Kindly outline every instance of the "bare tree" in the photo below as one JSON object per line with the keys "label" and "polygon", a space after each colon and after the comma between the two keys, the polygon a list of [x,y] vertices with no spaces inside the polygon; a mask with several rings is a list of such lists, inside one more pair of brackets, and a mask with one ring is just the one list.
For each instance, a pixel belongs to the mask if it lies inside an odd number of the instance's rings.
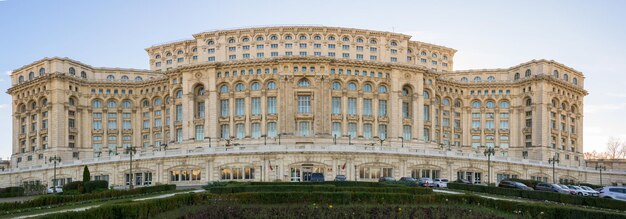
{"label": "bare tree", "polygon": [[619,138],[615,137],[610,137],[607,143],[606,154],[606,158],[609,159],[615,159],[624,158],[626,151],[625,146],[626,148],[626,144],[624,141]]}

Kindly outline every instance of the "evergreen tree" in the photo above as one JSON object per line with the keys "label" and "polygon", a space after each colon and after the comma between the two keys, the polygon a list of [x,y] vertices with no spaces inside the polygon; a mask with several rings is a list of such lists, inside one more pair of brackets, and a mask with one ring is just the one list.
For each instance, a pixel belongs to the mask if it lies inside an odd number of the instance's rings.
{"label": "evergreen tree", "polygon": [[89,179],[91,179],[89,170],[87,166],[84,166],[83,177],[83,182],[87,182],[91,180]]}

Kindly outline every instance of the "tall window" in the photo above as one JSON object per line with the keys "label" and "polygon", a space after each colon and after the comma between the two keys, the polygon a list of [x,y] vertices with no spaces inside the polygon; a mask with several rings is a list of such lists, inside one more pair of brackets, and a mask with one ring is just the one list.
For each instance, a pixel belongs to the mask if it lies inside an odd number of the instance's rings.
{"label": "tall window", "polygon": [[182,121],[183,115],[182,105],[176,105],[176,114],[175,121]]}
{"label": "tall window", "polygon": [[403,136],[404,140],[410,140],[411,138],[411,126],[409,125],[404,125],[403,128]]}
{"label": "tall window", "polygon": [[383,140],[386,139],[387,135],[387,126],[383,124],[380,124],[378,127],[378,137]]}
{"label": "tall window", "polygon": [[225,99],[220,101],[220,107],[221,117],[228,117],[229,115],[229,100],[227,99]]}
{"label": "tall window", "polygon": [[311,97],[309,96],[300,95],[299,97],[298,95],[298,113],[304,114],[309,113],[311,113]]}
{"label": "tall window", "polygon": [[251,127],[252,131],[252,135],[250,136],[254,139],[257,139],[261,137],[261,130],[260,123],[252,123]]}
{"label": "tall window", "polygon": [[205,106],[204,102],[198,102],[197,105],[197,117],[200,118],[205,118]]}
{"label": "tall window", "polygon": [[267,114],[274,115],[272,114],[276,114],[276,97],[267,97]]}
{"label": "tall window", "polygon": [[300,136],[309,136],[310,134],[310,126],[309,128],[310,123],[308,122],[303,121],[299,122],[299,130]]}
{"label": "tall window", "polygon": [[425,121],[430,121],[430,109],[429,105],[424,105],[423,112],[423,116]]}
{"label": "tall window", "polygon": [[351,115],[356,115],[357,113],[357,99],[355,98],[352,97],[348,98],[348,114]]}
{"label": "tall window", "polygon": [[204,126],[202,125],[196,125],[195,130],[195,139],[196,141],[200,141],[204,140]]}
{"label": "tall window", "polygon": [[241,123],[237,123],[239,124],[236,124],[236,138],[239,139],[243,139],[245,136],[245,124]]}
{"label": "tall window", "polygon": [[222,124],[220,128],[221,138],[224,139],[229,139],[230,137],[230,129],[228,124]]}
{"label": "tall window", "polygon": [[348,135],[352,137],[353,138],[357,137],[357,123],[348,123]]}
{"label": "tall window", "polygon": [[333,115],[337,115],[341,114],[341,97],[332,97],[332,113]]}
{"label": "tall window", "polygon": [[410,106],[408,102],[403,102],[402,105],[402,114],[403,118],[409,118],[410,116]]}
{"label": "tall window", "polygon": [[430,130],[428,128],[424,128],[423,133],[424,142],[429,142],[430,136]]}
{"label": "tall window", "polygon": [[176,135],[177,143],[182,143],[183,139],[183,135],[182,128],[178,128],[180,129],[176,129]]}
{"label": "tall window", "polygon": [[341,123],[339,122],[333,122],[332,125],[332,136],[335,137],[335,136],[340,137],[342,136],[341,131]]}
{"label": "tall window", "polygon": [[363,130],[363,137],[366,139],[371,139],[372,137],[372,124],[368,123],[366,123],[365,125],[364,123]]}
{"label": "tall window", "polygon": [[267,137],[272,138],[276,137],[277,135],[277,131],[276,122],[271,122],[267,123]]}
{"label": "tall window", "polygon": [[378,111],[378,115],[381,117],[387,116],[387,101],[385,100],[379,100]]}
{"label": "tall window", "polygon": [[261,113],[261,109],[260,97],[254,97],[251,99],[252,111],[252,115],[260,115]]}
{"label": "tall window", "polygon": [[363,116],[372,116],[372,100],[370,99],[363,99]]}
{"label": "tall window", "polygon": [[245,102],[244,98],[237,98],[236,101],[236,116],[244,116],[245,114]]}

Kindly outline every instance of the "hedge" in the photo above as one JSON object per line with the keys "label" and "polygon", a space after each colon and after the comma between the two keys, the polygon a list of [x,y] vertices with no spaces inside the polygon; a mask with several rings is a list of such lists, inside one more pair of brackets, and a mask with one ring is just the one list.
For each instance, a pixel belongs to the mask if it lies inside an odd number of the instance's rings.
{"label": "hedge", "polygon": [[[596,218],[617,219],[626,218],[626,215],[609,212],[564,206],[550,205],[543,203],[530,203],[496,200],[470,195],[460,195],[440,194],[422,195],[371,193],[350,193],[346,192],[338,193],[269,193],[239,193],[218,195],[201,193],[178,195],[168,198],[103,206],[81,212],[69,212],[43,216],[45,218],[156,218],[160,213],[187,206],[198,205],[206,205],[209,211],[224,212],[233,212],[227,209],[245,208],[260,209],[256,211],[247,210],[252,216],[242,215],[243,218],[259,218],[263,217],[276,218],[283,218],[282,214],[287,218],[299,218],[303,217],[312,218],[366,218],[374,211],[380,211],[387,212],[371,218],[412,218],[406,214],[399,215],[389,212],[390,206],[405,205],[410,205],[417,208],[419,204],[432,206],[437,209],[458,209],[458,205],[473,205],[492,209],[526,218]],[[283,210],[289,207],[300,209],[308,208],[317,211],[318,207],[336,208],[332,211],[339,211],[325,217],[316,217],[306,214],[290,214],[297,212]],[[207,216],[203,218],[241,218],[235,215],[216,213],[217,215]],[[460,217],[455,216],[451,218],[484,218],[480,215],[467,214]],[[359,215],[354,211],[345,209],[360,209]],[[288,205],[266,205],[268,204],[290,204]],[[207,211],[200,211],[200,217]],[[429,215],[419,215],[420,218]],[[354,212],[355,217],[351,217]]]}
{"label": "hedge", "polygon": [[457,189],[484,193],[518,197],[536,200],[543,200],[563,203],[577,205],[582,205],[594,207],[626,211],[626,202],[616,200],[572,195],[543,191],[531,191],[497,187],[493,187],[473,185],[454,183],[448,183],[448,188],[453,189]]}
{"label": "hedge", "polygon": [[327,181],[323,182],[240,182],[242,183],[234,182],[229,182],[229,186],[239,185],[243,184],[256,185],[311,185],[332,185],[342,187],[378,187],[401,186],[407,186],[402,182],[394,182],[388,183],[374,182],[352,181]]}
{"label": "hedge", "polygon": [[345,187],[330,185],[302,185],[292,184],[290,185],[261,185],[255,186],[251,185],[249,186],[245,185],[221,187],[213,187],[208,190],[212,193],[218,194],[229,193],[256,192],[361,192],[384,193],[402,193],[418,195],[419,194],[431,194],[433,189],[416,187],[398,187],[394,186],[390,187]]}
{"label": "hedge", "polygon": [[108,189],[108,181],[102,180],[99,180],[95,181],[88,181],[83,184],[85,192],[86,193],[90,193],[100,189]]}
{"label": "hedge", "polygon": [[158,186],[145,187],[129,190],[112,190],[104,192],[78,195],[66,195],[62,196],[56,195],[49,195],[41,196],[32,200],[22,202],[4,203],[0,203],[0,211],[5,211],[39,207],[47,207],[53,205],[60,205],[68,203],[86,201],[100,199],[115,198],[125,196],[135,195],[174,190],[176,189],[176,185],[156,185]]}
{"label": "hedge", "polygon": [[7,187],[5,188],[0,188],[0,198],[25,196],[24,195],[24,191],[26,190],[22,187]]}

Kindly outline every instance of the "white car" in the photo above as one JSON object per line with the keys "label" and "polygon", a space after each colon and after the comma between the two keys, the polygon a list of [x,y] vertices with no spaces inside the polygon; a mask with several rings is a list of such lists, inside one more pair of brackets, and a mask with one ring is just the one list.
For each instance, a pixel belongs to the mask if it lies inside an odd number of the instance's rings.
{"label": "white car", "polygon": [[588,196],[591,194],[588,191],[578,186],[570,185],[566,186],[577,195],[582,196]]}
{"label": "white car", "polygon": [[581,188],[586,190],[591,196],[597,197],[599,194],[599,192],[595,190],[590,187],[586,186],[580,186]]}
{"label": "white car", "polygon": [[442,188],[447,188],[448,179],[442,178],[435,178],[433,181],[433,182],[435,186],[435,187]]}
{"label": "white car", "polygon": [[602,188],[600,191],[599,197],[604,198],[626,201],[626,187],[610,186],[609,186]]}
{"label": "white car", "polygon": [[[60,193],[64,191],[63,190],[61,186],[57,186],[56,189],[56,193]],[[54,187],[49,187],[47,191],[49,193],[55,193],[55,191]]]}

